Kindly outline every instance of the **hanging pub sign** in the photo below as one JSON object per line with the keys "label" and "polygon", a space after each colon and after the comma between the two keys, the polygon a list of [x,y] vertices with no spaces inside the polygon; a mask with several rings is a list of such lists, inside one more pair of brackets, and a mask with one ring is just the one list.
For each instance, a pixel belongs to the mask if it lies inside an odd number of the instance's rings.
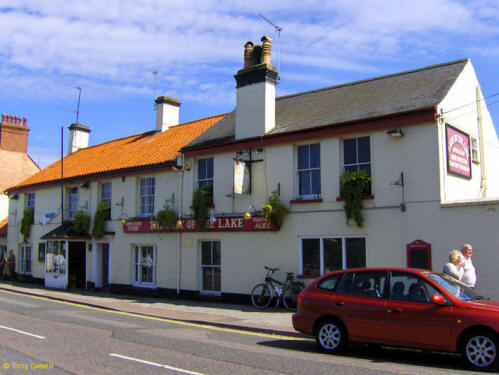
{"label": "hanging pub sign", "polygon": [[213,231],[224,231],[228,232],[241,231],[276,231],[280,228],[271,225],[265,221],[264,216],[253,216],[249,219],[239,216],[235,217],[221,217],[207,218],[206,226],[206,230],[201,230],[193,218],[181,219],[182,223],[182,227],[175,227],[169,228],[165,226],[160,227],[157,221],[153,219],[134,219],[127,221],[123,226],[124,233],[139,233],[162,232],[190,232]]}
{"label": "hanging pub sign", "polygon": [[471,179],[471,169],[470,146],[470,139],[469,135],[455,128],[448,124],[446,124],[446,133],[447,155],[447,169],[448,173]]}
{"label": "hanging pub sign", "polygon": [[251,187],[250,180],[250,164],[244,161],[238,160],[234,160],[234,194],[251,194],[250,185]]}

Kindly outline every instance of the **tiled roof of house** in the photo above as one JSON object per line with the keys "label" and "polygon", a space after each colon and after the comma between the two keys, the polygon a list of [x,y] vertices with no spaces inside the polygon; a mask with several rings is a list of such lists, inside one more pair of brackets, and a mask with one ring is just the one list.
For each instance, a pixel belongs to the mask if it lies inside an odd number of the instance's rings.
{"label": "tiled roof of house", "polygon": [[2,220],[0,220],[0,237],[7,237],[8,219],[8,217],[7,217]]}
{"label": "tiled roof of house", "polygon": [[[161,133],[153,131],[125,137],[82,149],[63,158],[64,179],[68,179],[116,172],[138,168],[152,167],[174,161],[181,148],[201,134],[223,118],[226,114],[222,114],[173,126]],[[58,160],[38,173],[26,179],[19,184],[9,189],[13,191],[31,186],[59,181],[61,176],[61,160]]]}
{"label": "tiled roof of house", "polygon": [[[431,108],[441,102],[469,60],[464,59],[423,68],[320,89],[276,98],[276,127],[265,135],[279,134],[310,129],[325,126],[332,126],[351,122],[376,118]],[[232,112],[222,120],[199,137],[186,146],[187,148],[233,141],[235,137],[235,112]]]}

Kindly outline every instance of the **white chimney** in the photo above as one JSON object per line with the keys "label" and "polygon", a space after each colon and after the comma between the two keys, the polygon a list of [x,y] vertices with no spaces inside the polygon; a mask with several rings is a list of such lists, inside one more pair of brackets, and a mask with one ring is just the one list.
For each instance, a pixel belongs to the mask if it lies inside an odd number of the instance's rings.
{"label": "white chimney", "polygon": [[163,132],[167,130],[171,126],[179,124],[179,108],[181,104],[178,100],[168,97],[164,96],[160,96],[155,99],[156,107],[156,131]]}
{"label": "white chimney", "polygon": [[75,123],[69,126],[70,133],[69,134],[68,154],[72,154],[80,149],[88,147],[89,139],[90,127],[81,124]]}
{"label": "white chimney", "polygon": [[255,45],[251,42],[245,43],[244,60],[244,68],[238,71],[235,77],[237,85],[235,137],[238,139],[261,136],[273,129],[275,126],[275,89],[278,73],[275,67],[270,64],[271,48],[271,39],[265,36],[261,39],[262,45]]}

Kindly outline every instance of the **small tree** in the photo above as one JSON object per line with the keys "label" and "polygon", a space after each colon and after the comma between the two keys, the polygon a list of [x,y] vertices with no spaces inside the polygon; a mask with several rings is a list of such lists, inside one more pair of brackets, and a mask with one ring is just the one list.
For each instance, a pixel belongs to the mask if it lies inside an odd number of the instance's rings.
{"label": "small tree", "polygon": [[94,220],[92,230],[92,236],[96,238],[100,238],[104,236],[105,232],[105,223],[110,217],[110,203],[106,201],[102,201],[104,202],[100,202],[94,216]]}
{"label": "small tree", "polygon": [[24,240],[24,242],[26,242],[30,235],[31,227],[34,221],[34,209],[32,207],[25,209],[23,212],[23,216],[21,220],[20,227],[20,232],[23,236]]}
{"label": "small tree", "polygon": [[75,215],[74,219],[73,220],[73,229],[74,229],[76,233],[81,234],[88,233],[90,226],[90,218],[84,211],[80,210],[78,210]]}
{"label": "small tree", "polygon": [[193,192],[192,207],[194,213],[194,217],[197,224],[201,230],[206,230],[206,220],[208,213],[209,208],[212,204],[212,185],[206,185],[201,187],[200,187]]}
{"label": "small tree", "polygon": [[362,197],[369,192],[372,180],[372,178],[367,171],[360,171],[356,172],[350,171],[346,171],[343,176],[341,181],[342,189],[342,195],[344,199],[344,208],[347,220],[354,219],[358,227],[363,227],[363,223],[364,221],[362,213],[363,206],[362,201]]}
{"label": "small tree", "polygon": [[264,215],[265,221],[269,224],[275,227],[280,228],[285,217],[288,213],[289,209],[283,205],[280,201],[280,196],[274,193],[268,198],[267,202],[262,208]]}

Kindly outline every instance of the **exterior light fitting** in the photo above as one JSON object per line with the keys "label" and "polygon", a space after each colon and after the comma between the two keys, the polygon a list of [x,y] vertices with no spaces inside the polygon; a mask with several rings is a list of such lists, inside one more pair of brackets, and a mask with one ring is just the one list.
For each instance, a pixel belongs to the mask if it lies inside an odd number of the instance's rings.
{"label": "exterior light fitting", "polygon": [[387,131],[387,134],[392,137],[398,138],[399,137],[403,137],[404,135],[403,130],[399,128],[397,129],[392,129]]}
{"label": "exterior light fitting", "polygon": [[176,228],[179,229],[183,228],[183,223],[181,218],[180,217],[176,223]]}
{"label": "exterior light fitting", "polygon": [[250,205],[248,208],[247,212],[245,213],[244,218],[246,220],[248,220],[252,218],[252,216],[251,212],[255,212],[255,209],[253,205]]}

